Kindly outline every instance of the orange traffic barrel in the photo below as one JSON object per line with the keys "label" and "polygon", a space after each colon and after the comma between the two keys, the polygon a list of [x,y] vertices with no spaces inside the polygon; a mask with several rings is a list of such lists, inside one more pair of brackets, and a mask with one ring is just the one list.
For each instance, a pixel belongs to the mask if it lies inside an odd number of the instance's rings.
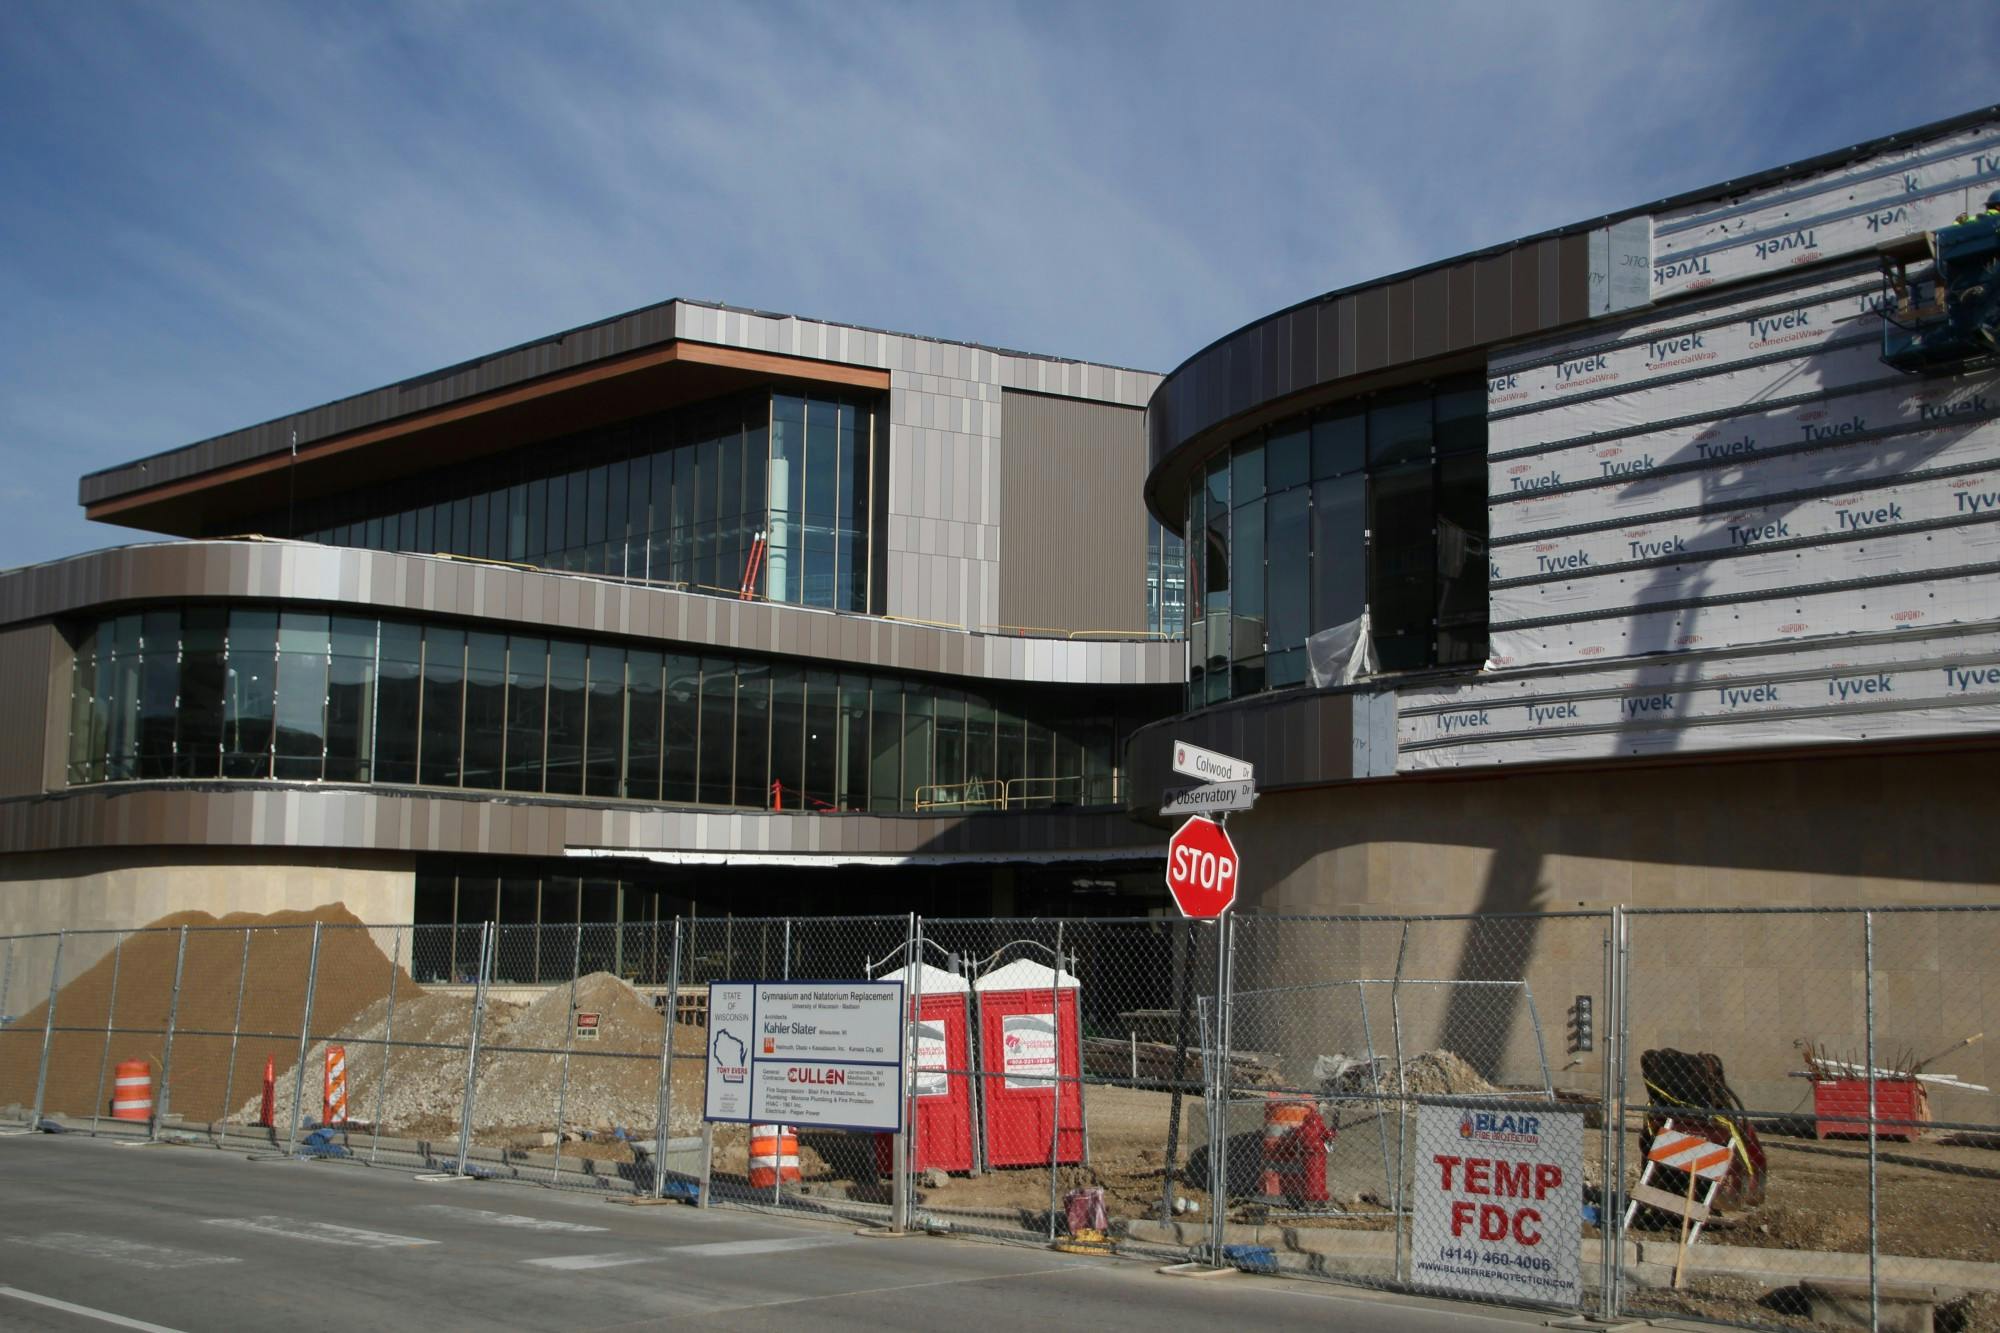
{"label": "orange traffic barrel", "polygon": [[149,1063],[142,1060],[120,1061],[115,1068],[113,1096],[111,1106],[112,1119],[145,1122],[151,1120],[153,1108],[153,1084]]}
{"label": "orange traffic barrel", "polygon": [[752,1125],[748,1164],[748,1177],[751,1187],[767,1189],[777,1186],[781,1179],[787,1184],[801,1181],[796,1135],[792,1127],[768,1124]]}
{"label": "orange traffic barrel", "polygon": [[1266,1202],[1323,1203],[1328,1200],[1326,1174],[1326,1149],[1332,1135],[1311,1099],[1289,1098],[1270,1093],[1264,1107],[1262,1193]]}

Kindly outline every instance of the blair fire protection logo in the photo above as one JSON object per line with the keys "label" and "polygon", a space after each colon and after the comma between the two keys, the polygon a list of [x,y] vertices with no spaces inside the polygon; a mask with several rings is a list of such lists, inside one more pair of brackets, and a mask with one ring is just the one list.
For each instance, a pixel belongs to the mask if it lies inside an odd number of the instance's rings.
{"label": "blair fire protection logo", "polygon": [[1539,1121],[1537,1116],[1468,1111],[1461,1119],[1459,1133],[1460,1139],[1534,1146],[1540,1143]]}

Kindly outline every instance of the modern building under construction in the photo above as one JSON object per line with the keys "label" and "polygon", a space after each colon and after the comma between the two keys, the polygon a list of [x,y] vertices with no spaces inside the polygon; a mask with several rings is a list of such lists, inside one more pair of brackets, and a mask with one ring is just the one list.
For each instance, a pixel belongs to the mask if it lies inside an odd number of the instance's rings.
{"label": "modern building under construction", "polygon": [[368,920],[566,922],[732,913],[1138,914],[1169,910],[1159,884],[1170,738],[1251,760],[1261,797],[1236,823],[1246,911],[1522,911],[1595,906],[1991,900],[2000,871],[1983,824],[2000,782],[2000,391],[1991,318],[2000,219],[1973,218],[2000,183],[2000,107],[1313,298],[1219,339],[1166,376],[676,300],[84,477],[80,498],[91,518],[167,537],[0,574],[0,702],[13,743],[0,758],[0,930],[143,923],[173,909],[262,910],[341,901]]}

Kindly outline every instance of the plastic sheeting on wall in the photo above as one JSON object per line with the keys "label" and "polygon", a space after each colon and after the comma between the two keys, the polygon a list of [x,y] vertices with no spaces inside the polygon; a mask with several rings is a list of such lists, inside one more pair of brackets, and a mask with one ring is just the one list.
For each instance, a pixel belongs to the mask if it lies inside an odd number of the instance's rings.
{"label": "plastic sheeting on wall", "polygon": [[1863,640],[1733,653],[1710,653],[1591,669],[1535,673],[1406,691],[1399,698],[1399,771],[1726,748],[1744,745],[1953,734],[2000,725],[2000,631],[1941,628],[1906,630]]}
{"label": "plastic sheeting on wall", "polygon": [[2000,183],[2000,125],[1989,124],[1817,173],[1812,179],[1784,182],[1717,203],[1709,202],[1653,217],[1652,293],[1656,300],[1843,255],[1871,250],[1886,240],[1947,225]]}

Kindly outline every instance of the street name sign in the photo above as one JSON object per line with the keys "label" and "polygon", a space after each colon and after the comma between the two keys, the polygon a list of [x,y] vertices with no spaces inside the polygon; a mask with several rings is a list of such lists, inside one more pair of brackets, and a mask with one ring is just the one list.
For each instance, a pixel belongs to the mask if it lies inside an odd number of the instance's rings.
{"label": "street name sign", "polygon": [[1255,783],[1251,781],[1215,782],[1199,786],[1167,790],[1163,795],[1162,815],[1189,814],[1245,810],[1253,808],[1256,797]]}
{"label": "street name sign", "polygon": [[780,1123],[815,1127],[892,1132],[901,1129],[904,1098],[901,1054],[905,1003],[901,981],[711,982],[704,1118],[713,1121]]}
{"label": "street name sign", "polygon": [[1254,766],[1247,761],[1218,753],[1176,739],[1173,743],[1172,770],[1210,783],[1223,782],[1250,782],[1254,780]]}

